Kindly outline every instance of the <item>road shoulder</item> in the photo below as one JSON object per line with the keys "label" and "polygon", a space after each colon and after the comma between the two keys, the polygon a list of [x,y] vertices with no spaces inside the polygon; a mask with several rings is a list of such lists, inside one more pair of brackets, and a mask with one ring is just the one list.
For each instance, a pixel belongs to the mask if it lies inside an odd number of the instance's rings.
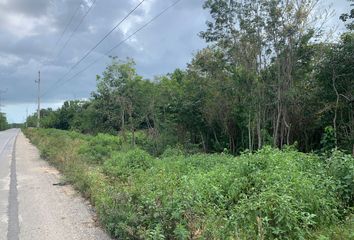
{"label": "road shoulder", "polygon": [[53,240],[72,239],[83,239],[87,240],[92,239],[110,239],[104,231],[100,228],[95,220],[95,215],[92,208],[72,187],[67,185],[64,186],[52,185],[60,182],[61,176],[57,170],[49,165],[46,161],[40,159],[38,151],[21,132],[17,138],[16,150],[17,172],[20,232],[20,240],[33,239],[40,240],[49,239]]}

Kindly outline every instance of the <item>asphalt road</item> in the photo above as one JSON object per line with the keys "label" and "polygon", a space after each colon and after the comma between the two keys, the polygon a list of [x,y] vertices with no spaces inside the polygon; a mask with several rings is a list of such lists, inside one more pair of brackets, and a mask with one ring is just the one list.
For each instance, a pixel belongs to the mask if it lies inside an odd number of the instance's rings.
{"label": "asphalt road", "polygon": [[55,184],[60,182],[61,178],[59,173],[55,168],[51,167],[44,161],[40,159],[38,151],[24,136],[18,129],[12,129],[0,133],[0,240],[71,240],[80,239],[84,240],[97,239],[101,240],[110,239],[98,225],[92,207],[76,192],[69,186],[59,186]]}

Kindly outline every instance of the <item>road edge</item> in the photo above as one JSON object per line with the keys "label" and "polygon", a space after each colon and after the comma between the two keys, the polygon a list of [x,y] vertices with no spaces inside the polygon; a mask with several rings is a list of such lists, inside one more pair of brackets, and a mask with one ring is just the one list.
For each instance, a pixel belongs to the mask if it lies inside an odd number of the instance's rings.
{"label": "road edge", "polygon": [[19,206],[18,199],[17,178],[16,167],[16,145],[19,132],[18,131],[16,135],[14,138],[12,156],[10,170],[11,174],[10,175],[10,183],[8,213],[8,228],[7,239],[10,240],[18,240],[20,231],[19,223],[18,210]]}

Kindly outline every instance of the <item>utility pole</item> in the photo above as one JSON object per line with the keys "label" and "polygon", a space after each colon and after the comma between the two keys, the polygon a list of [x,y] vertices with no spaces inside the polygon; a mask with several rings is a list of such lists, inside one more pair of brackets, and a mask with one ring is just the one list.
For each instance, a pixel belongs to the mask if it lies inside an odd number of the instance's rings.
{"label": "utility pole", "polygon": [[40,128],[40,96],[41,98],[40,93],[41,95],[40,90],[40,81],[41,83],[40,75],[40,71],[38,71],[38,80],[34,81],[37,83],[38,87],[38,101],[37,116],[37,128]]}

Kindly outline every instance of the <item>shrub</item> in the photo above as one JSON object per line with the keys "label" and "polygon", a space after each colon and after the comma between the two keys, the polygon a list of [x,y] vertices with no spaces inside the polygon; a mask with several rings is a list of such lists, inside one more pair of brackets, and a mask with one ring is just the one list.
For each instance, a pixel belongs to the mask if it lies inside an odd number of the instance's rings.
{"label": "shrub", "polygon": [[331,156],[327,160],[327,169],[328,173],[336,182],[337,190],[336,190],[338,194],[344,205],[344,208],[349,207],[354,207],[354,158],[350,155],[344,153],[337,150],[333,150]]}
{"label": "shrub", "polygon": [[335,148],[336,146],[335,142],[336,144],[335,132],[332,126],[327,126],[326,128],[325,126],[324,132],[321,139],[320,144],[321,142],[322,149],[320,149],[324,152],[327,152]]}
{"label": "shrub", "polygon": [[122,141],[120,137],[106,134],[99,134],[96,136],[88,138],[86,143],[80,147],[79,153],[85,157],[88,162],[93,163],[101,164],[105,161],[104,160],[109,158],[114,151],[117,151],[121,149],[122,145]]}
{"label": "shrub", "polygon": [[182,147],[180,146],[173,147],[169,146],[165,149],[165,150],[161,156],[161,158],[171,157],[176,156],[184,156],[185,154],[185,153]]}
{"label": "shrub", "polygon": [[136,171],[141,170],[146,170],[152,166],[152,157],[146,152],[140,149],[136,148],[127,152],[114,152],[111,158],[104,163],[103,168],[103,172],[112,177],[122,178],[122,179],[127,177]]}
{"label": "shrub", "polygon": [[200,237],[208,239],[214,239],[238,236],[242,239],[255,239],[261,235],[266,239],[305,238],[313,229],[337,221],[337,208],[336,197],[332,190],[334,186],[334,182],[327,178],[323,162],[316,156],[303,154],[292,150],[284,151],[268,148],[253,154],[245,154],[236,158],[226,155],[216,154],[212,155],[200,154],[184,157],[179,156],[163,159],[153,168],[134,176],[134,186],[130,191],[130,196],[134,196],[134,204],[139,207],[140,211],[136,211],[139,219],[147,219],[142,223],[144,228],[152,230],[159,226],[160,232],[167,238],[177,238],[178,229],[187,229],[190,238]]}
{"label": "shrub", "polygon": [[[338,238],[347,239],[352,236],[350,229],[354,226],[350,220],[342,227],[338,227],[341,219],[346,219],[353,204],[353,158],[335,150],[330,157],[324,161],[318,155],[301,153],[291,148],[280,150],[267,147],[255,153],[246,152],[237,157],[226,154],[196,154],[187,156],[174,149],[168,150],[161,159],[154,159],[146,152],[138,148],[125,151],[115,151],[123,148],[119,138],[107,136],[88,137],[52,130],[31,130],[25,132],[49,160],[61,169],[73,185],[90,198],[97,211],[100,221],[113,236],[119,239],[298,239],[316,238],[323,239]],[[86,161],[86,154],[91,152],[93,156],[101,154],[102,167],[96,161]],[[82,149],[82,145],[92,147],[79,155],[77,149]],[[335,235],[324,230],[335,229]]]}

